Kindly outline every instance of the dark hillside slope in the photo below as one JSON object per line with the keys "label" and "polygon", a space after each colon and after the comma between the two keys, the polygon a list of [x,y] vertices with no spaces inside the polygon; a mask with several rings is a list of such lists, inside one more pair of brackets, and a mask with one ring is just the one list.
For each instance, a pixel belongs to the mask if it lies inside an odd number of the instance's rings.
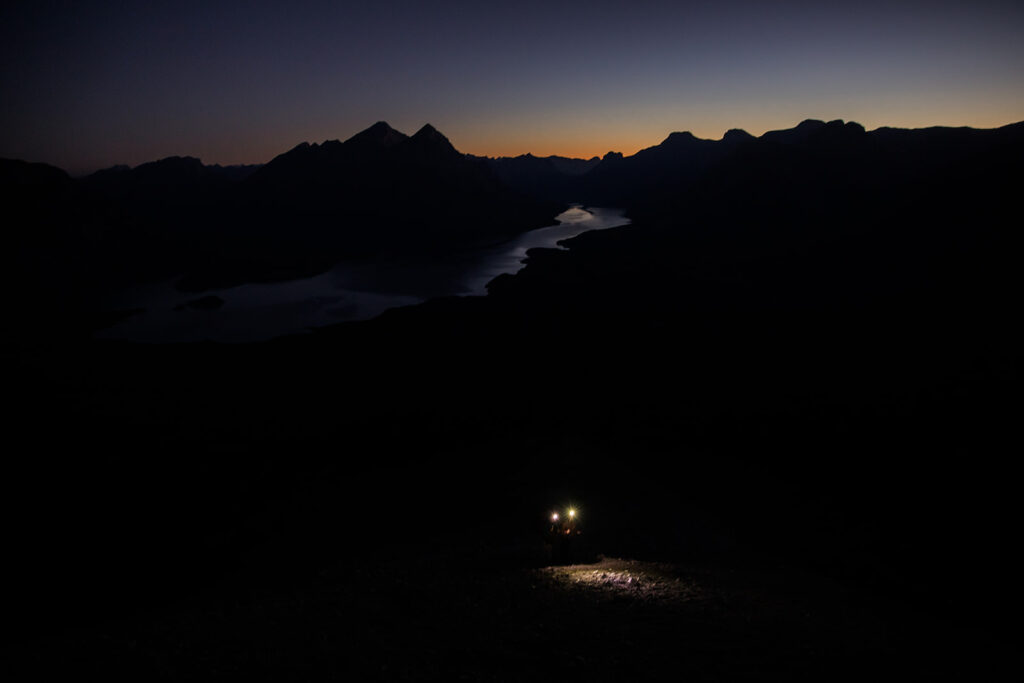
{"label": "dark hillside slope", "polygon": [[[491,296],[478,304],[443,302],[395,312],[374,323],[399,336],[466,338],[483,328],[487,339],[516,339],[523,347],[550,339],[567,351],[558,370],[534,378],[539,387],[551,381],[562,395],[592,395],[630,404],[621,437],[642,441],[664,429],[685,443],[742,460],[786,483],[744,489],[738,480],[701,483],[730,503],[719,511],[736,533],[765,547],[784,548],[833,572],[923,600],[950,581],[971,584],[973,594],[943,594],[943,606],[988,615],[1009,585],[1006,538],[1012,527],[1012,487],[1005,478],[1019,439],[1013,415],[1020,409],[1020,360],[1024,343],[1015,314],[1024,285],[1018,265],[1024,238],[1014,218],[1024,174],[1024,124],[989,130],[864,131],[858,124],[832,123],[800,126],[790,134],[745,141],[702,172],[634,199],[632,226],[583,235],[568,242],[569,251],[533,250],[526,270],[491,283]],[[656,472],[671,468],[671,458],[648,465]]]}
{"label": "dark hillside slope", "polygon": [[693,181],[732,152],[736,147],[753,138],[743,131],[734,130],[729,132],[719,141],[700,139],[687,132],[674,132],[658,145],[644,149],[628,157],[610,153],[598,164],[579,179],[579,192],[588,203],[620,206],[631,206],[644,197],[661,192]]}
{"label": "dark hillside slope", "polygon": [[596,157],[588,160],[567,158],[558,156],[538,157],[530,154],[513,157],[488,158],[486,162],[506,185],[527,195],[559,202],[579,201],[582,197],[582,185],[581,178],[599,164],[600,160]]}
{"label": "dark hillside slope", "polygon": [[[417,545],[470,553],[522,547],[537,540],[538,511],[565,501],[579,504],[600,551],[640,558],[713,558],[724,569],[798,566],[850,588],[850,605],[880,601],[921,614],[925,623],[969,626],[999,648],[1008,636],[1002,624],[1018,580],[1014,573],[1022,336],[1016,321],[1021,290],[1019,200],[1024,152],[1020,124],[996,130],[865,131],[842,122],[805,126],[800,134],[744,140],[701,171],[630,200],[633,225],[579,236],[561,250],[533,250],[525,271],[493,281],[488,298],[443,299],[302,337],[244,346],[93,344],[5,348],[16,400],[7,434],[20,457],[10,458],[3,514],[12,522],[8,614],[42,633],[111,613],[151,609],[204,593],[235,605],[251,604],[266,587],[297,585],[330,562],[354,568]],[[830,672],[844,666],[846,640],[834,634]],[[400,616],[415,592],[389,581]],[[943,651],[925,641],[923,652],[944,663]],[[757,610],[742,615],[738,624],[763,623]],[[359,591],[375,582],[357,579],[348,585]],[[732,644],[752,634],[741,625]]]}
{"label": "dark hillside slope", "polygon": [[333,140],[318,144],[304,143],[277,157],[252,174],[227,195],[205,247],[205,257],[179,285],[193,291],[242,282],[277,280],[320,272],[343,258],[377,259],[437,253],[499,242],[520,232],[550,224],[561,205],[527,197],[502,184],[484,162],[459,153],[444,136],[428,124],[409,137],[381,122],[343,142]]}
{"label": "dark hillside slope", "polygon": [[442,248],[453,243],[494,241],[549,222],[559,206],[528,200],[507,188],[483,161],[459,153],[443,135],[428,124],[410,138],[381,122],[343,143],[328,141],[320,145],[302,145],[274,159],[244,183],[242,190],[246,208],[258,217],[260,231],[281,220],[292,234],[312,231],[308,237],[344,248],[374,250],[405,245],[410,249]]}

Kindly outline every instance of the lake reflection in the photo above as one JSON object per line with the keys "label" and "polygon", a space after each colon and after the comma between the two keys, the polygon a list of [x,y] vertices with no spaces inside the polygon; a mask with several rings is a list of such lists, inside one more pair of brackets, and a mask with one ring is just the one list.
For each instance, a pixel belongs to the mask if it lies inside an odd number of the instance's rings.
{"label": "lake reflection", "polygon": [[[619,209],[585,208],[575,205],[555,218],[559,224],[521,234],[512,240],[493,247],[457,253],[443,259],[366,264],[344,263],[316,277],[277,283],[251,284],[187,295],[174,289],[172,281],[120,293],[104,302],[105,309],[146,308],[145,312],[98,333],[97,337],[145,342],[182,342],[210,340],[224,342],[260,341],[288,334],[306,333],[312,328],[341,322],[370,319],[390,308],[415,304],[435,297],[453,295],[486,295],[486,284],[500,274],[518,272],[529,248],[557,246],[557,242],[590,230],[610,228],[630,223]],[[210,310],[181,309],[185,302],[211,294],[225,301],[219,309]]]}

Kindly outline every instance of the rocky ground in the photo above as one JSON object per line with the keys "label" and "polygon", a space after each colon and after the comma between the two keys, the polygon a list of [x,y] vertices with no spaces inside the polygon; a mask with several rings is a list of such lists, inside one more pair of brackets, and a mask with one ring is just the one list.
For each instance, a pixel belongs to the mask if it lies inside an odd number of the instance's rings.
{"label": "rocky ground", "polygon": [[1002,647],[966,625],[950,623],[859,596],[835,583],[792,568],[752,562],[722,566],[657,563],[603,557],[593,564],[535,567],[464,551],[407,554],[407,550],[370,562],[343,561],[286,590],[251,587],[225,592],[218,599],[183,603],[135,617],[84,626],[60,636],[7,645],[2,656],[20,680],[52,680],[63,675],[144,680],[568,680],[826,680],[900,677],[921,680],[977,674],[997,664]]}

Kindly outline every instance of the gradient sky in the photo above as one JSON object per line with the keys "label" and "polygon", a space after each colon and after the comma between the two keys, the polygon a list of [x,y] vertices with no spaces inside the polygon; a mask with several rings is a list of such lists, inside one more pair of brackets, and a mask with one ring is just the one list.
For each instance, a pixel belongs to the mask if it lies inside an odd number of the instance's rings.
{"label": "gradient sky", "polygon": [[291,1],[60,2],[6,2],[0,10],[0,156],[52,163],[77,174],[117,163],[136,164],[174,154],[198,156],[208,163],[261,163],[301,142],[347,137],[381,119],[410,134],[428,121],[444,132],[461,151],[484,155],[557,154],[588,157],[614,149],[628,154],[661,141],[670,131],[685,130],[713,139],[735,126],[757,134],[811,118],[856,120],[870,129],[881,126],[967,125],[990,128],[1024,119],[1024,2],[846,2],[841,8],[825,2],[647,2],[532,2]]}

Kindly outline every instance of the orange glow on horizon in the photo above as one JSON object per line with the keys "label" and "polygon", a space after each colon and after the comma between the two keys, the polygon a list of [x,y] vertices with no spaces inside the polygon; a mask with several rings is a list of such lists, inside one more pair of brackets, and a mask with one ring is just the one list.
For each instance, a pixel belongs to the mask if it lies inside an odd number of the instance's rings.
{"label": "orange glow on horizon", "polygon": [[[553,123],[549,126],[534,125],[525,132],[521,126],[486,125],[443,120],[430,121],[461,152],[482,157],[515,157],[528,154],[538,157],[557,156],[582,159],[601,158],[610,151],[629,156],[643,149],[658,145],[674,132],[689,132],[701,139],[720,140],[728,129],[739,128],[756,137],[767,131],[792,128],[805,119],[857,121],[869,131],[886,126],[912,129],[932,126],[994,128],[1024,121],[1024,107],[1008,106],[987,112],[949,111],[909,109],[905,111],[890,110],[885,116],[863,116],[840,109],[802,112],[784,112],[758,122],[723,117],[707,118],[682,116],[667,116],[637,124],[626,121],[613,124],[570,127]],[[304,141],[312,143],[332,139],[345,140],[373,123],[361,123],[341,132],[334,124],[299,132],[289,131],[263,137],[244,152],[220,142],[187,146],[174,143],[159,146],[125,149],[109,159],[99,157],[67,169],[74,175],[82,175],[119,163],[134,165],[174,155],[196,156],[207,164],[264,164]],[[394,122],[396,129],[410,135],[426,122],[418,117],[411,121]],[[60,159],[39,159],[45,162],[60,166]]]}
{"label": "orange glow on horizon", "polygon": [[507,145],[489,147],[484,150],[471,149],[459,150],[475,156],[496,158],[501,157],[516,157],[528,154],[538,157],[556,156],[569,158],[588,159],[595,157],[602,157],[609,152],[619,152],[628,157],[639,150],[652,145],[645,145],[627,148],[612,144],[603,148],[593,145],[582,147],[515,147]]}
{"label": "orange glow on horizon", "polygon": [[729,129],[738,128],[758,137],[769,131],[793,128],[805,119],[854,121],[864,126],[867,131],[885,127],[913,129],[933,127],[957,127],[966,126],[981,129],[992,129],[1024,121],[1024,111],[1018,116],[999,115],[978,117],[893,117],[889,120],[875,120],[852,116],[829,116],[812,113],[802,117],[757,126],[741,125],[679,125],[641,131],[631,131],[630,135],[602,134],[589,135],[583,140],[573,140],[571,134],[560,140],[555,135],[531,136],[510,135],[497,139],[481,135],[460,135],[453,129],[450,142],[461,152],[483,157],[513,157],[529,154],[538,157],[556,156],[585,159],[603,156],[610,151],[629,156],[643,149],[659,145],[673,132],[690,132],[699,139],[720,140]]}
{"label": "orange glow on horizon", "polygon": [[667,131],[663,134],[650,136],[609,136],[605,139],[597,136],[590,140],[577,141],[549,139],[546,135],[543,139],[506,139],[500,140],[466,139],[461,145],[458,137],[452,137],[452,144],[462,152],[477,156],[492,157],[513,157],[529,154],[539,157],[558,156],[570,158],[589,159],[595,157],[602,157],[609,152],[616,152],[629,156],[643,149],[660,144],[672,131]]}

